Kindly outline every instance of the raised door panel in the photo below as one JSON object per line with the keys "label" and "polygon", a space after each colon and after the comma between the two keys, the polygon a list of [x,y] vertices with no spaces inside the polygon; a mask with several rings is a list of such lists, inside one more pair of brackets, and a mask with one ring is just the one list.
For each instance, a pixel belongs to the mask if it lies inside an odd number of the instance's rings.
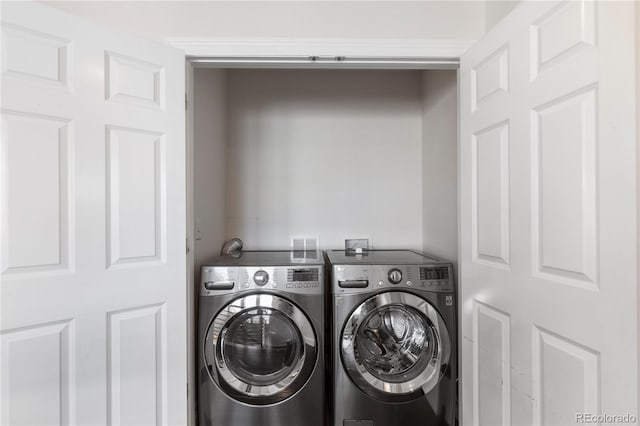
{"label": "raised door panel", "polygon": [[596,41],[596,18],[595,14],[597,2],[589,0],[578,0],[576,1],[563,2],[544,15],[531,26],[531,38],[532,42],[531,55],[531,79],[536,78],[539,74],[555,64],[560,63],[572,54],[579,52],[582,48],[595,45]]}
{"label": "raised door panel", "polygon": [[115,102],[119,102],[136,106],[144,106],[156,108],[164,108],[165,98],[165,69],[160,65],[112,52],[106,52],[106,89],[107,99]]}
{"label": "raised door panel", "polygon": [[72,123],[70,119],[4,110],[2,114],[2,165],[3,193],[2,202],[4,214],[2,225],[3,244],[2,251],[2,275],[6,278],[37,272],[71,271],[73,263],[73,193],[72,189],[73,169]]}
{"label": "raised door panel", "polygon": [[75,372],[74,351],[75,334],[73,321],[62,321],[0,332],[2,373],[0,390],[1,398],[1,411],[0,422],[4,425],[23,426],[40,425],[74,425],[75,386],[74,379]]}
{"label": "raised door panel", "polygon": [[596,122],[597,96],[594,86],[566,95],[534,109],[532,113],[532,143],[533,225],[532,230],[534,273],[540,276],[566,283],[593,288],[597,287],[598,248],[597,205],[597,126]]}
{"label": "raised door panel", "polygon": [[117,127],[107,127],[108,158],[107,180],[108,192],[108,218],[109,232],[108,237],[109,266],[163,260],[165,256],[165,233],[166,229],[165,208],[165,161],[164,134],[136,129]]}
{"label": "raised door panel", "polygon": [[509,213],[509,151],[508,147],[509,129],[508,122],[502,122],[474,133],[472,137],[471,146],[472,175],[474,180],[472,184],[473,214],[472,222],[473,244],[473,257],[476,262],[482,263],[502,268],[508,268],[509,262],[509,242],[510,238]]}
{"label": "raised door panel", "polygon": [[511,379],[510,362],[511,355],[510,316],[494,308],[474,300],[473,305],[473,351],[474,387],[473,412],[474,424],[490,426],[511,423]]}
{"label": "raised door panel", "polygon": [[47,86],[68,89],[70,85],[71,75],[72,44],[70,40],[8,23],[2,21],[2,73],[3,77],[22,79],[26,82],[40,84]]}
{"label": "raised door panel", "polygon": [[473,112],[489,98],[502,93],[507,93],[509,90],[509,51],[507,45],[497,50],[481,61],[471,70],[471,106]]}
{"label": "raised door panel", "polygon": [[534,373],[533,377],[534,391],[534,397],[537,402],[537,408],[534,412],[534,424],[553,425],[564,425],[576,423],[579,415],[600,413],[600,356],[598,352],[541,328],[534,327],[533,336],[533,351]]}
{"label": "raised door panel", "polygon": [[167,390],[166,310],[165,305],[154,305],[109,313],[108,325],[109,329],[109,351],[108,355],[109,375],[108,379],[109,393],[108,420],[111,425],[166,425]]}

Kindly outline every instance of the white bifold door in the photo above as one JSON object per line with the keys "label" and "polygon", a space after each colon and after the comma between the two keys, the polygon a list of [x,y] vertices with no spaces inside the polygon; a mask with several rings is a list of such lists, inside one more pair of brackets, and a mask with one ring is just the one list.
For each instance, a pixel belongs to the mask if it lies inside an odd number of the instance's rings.
{"label": "white bifold door", "polygon": [[187,411],[186,364],[184,60],[183,52],[131,37],[37,3],[2,2],[1,262],[0,425],[148,425],[185,424]]}
{"label": "white bifold door", "polygon": [[462,379],[461,394],[464,425],[568,425],[602,420],[617,425],[638,416],[638,353],[636,133],[635,117],[637,64],[634,49],[634,2],[565,1],[561,2],[524,2],[463,56],[460,77],[461,257]]}

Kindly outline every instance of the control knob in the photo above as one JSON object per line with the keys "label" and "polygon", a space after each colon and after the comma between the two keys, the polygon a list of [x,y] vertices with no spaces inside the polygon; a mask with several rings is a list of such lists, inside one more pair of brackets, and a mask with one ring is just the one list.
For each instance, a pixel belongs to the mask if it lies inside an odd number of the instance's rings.
{"label": "control knob", "polygon": [[391,284],[397,284],[401,282],[402,278],[402,272],[398,269],[393,268],[395,269],[391,269],[388,273],[388,279]]}
{"label": "control knob", "polygon": [[269,275],[266,271],[262,270],[258,270],[254,275],[253,279],[256,285],[261,286],[263,286],[267,284],[269,280]]}

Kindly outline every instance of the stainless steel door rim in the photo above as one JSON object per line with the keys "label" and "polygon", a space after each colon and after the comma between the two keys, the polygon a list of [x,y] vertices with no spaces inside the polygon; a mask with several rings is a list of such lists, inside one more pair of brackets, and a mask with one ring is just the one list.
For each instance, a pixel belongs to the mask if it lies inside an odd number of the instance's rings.
{"label": "stainless steel door rim", "polygon": [[[377,294],[362,302],[351,314],[345,323],[341,337],[341,350],[343,364],[349,376],[360,389],[371,397],[386,401],[402,402],[412,400],[431,391],[438,383],[449,362],[451,348],[447,329],[443,319],[432,305],[420,297],[410,293],[399,291],[390,291]],[[407,322],[413,322],[415,342],[406,342],[398,351],[409,360],[404,370],[396,363],[388,365],[388,371],[376,373],[371,366],[375,362],[374,353],[377,348],[382,356],[387,348],[382,340],[386,339],[389,347],[398,348],[399,340],[394,341],[394,334],[406,333]],[[366,345],[360,344],[360,348],[367,347],[371,348],[372,362],[368,362],[359,349],[358,339],[362,339],[365,335],[370,336],[373,343]],[[386,328],[392,331],[382,338],[376,331],[362,330],[372,321],[379,323],[381,329]],[[403,312],[397,324],[392,324],[393,320],[389,313],[393,310]],[[375,315],[381,316],[376,320]]]}
{"label": "stainless steel door rim", "polygon": [[[293,395],[302,388],[310,377],[317,359],[317,340],[312,324],[303,312],[295,305],[289,301],[276,295],[267,293],[255,293],[238,298],[225,305],[212,320],[208,328],[204,348],[204,358],[211,378],[223,391],[236,400],[254,405],[265,405],[277,403]],[[253,321],[256,317],[260,322],[256,338],[263,342],[266,337],[264,333],[275,333],[266,329],[270,322],[276,322],[290,330],[289,337],[295,340],[294,344],[295,348],[286,356],[287,362],[280,370],[266,372],[262,371],[253,373],[242,374],[230,364],[231,358],[225,352],[225,347],[238,347],[242,355],[232,359],[242,364],[241,356],[248,356],[252,349],[250,346],[243,347],[236,343],[229,343],[229,332],[239,328],[238,322]],[[251,362],[244,361],[245,366]]]}

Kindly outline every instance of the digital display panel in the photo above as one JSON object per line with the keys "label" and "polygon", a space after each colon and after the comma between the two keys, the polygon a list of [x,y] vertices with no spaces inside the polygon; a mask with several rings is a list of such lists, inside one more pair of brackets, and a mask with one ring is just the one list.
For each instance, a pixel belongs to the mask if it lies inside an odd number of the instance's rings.
{"label": "digital display panel", "polygon": [[301,282],[318,281],[318,270],[311,268],[303,268],[299,269],[288,269],[288,282]]}
{"label": "digital display panel", "polygon": [[447,267],[425,267],[420,269],[420,280],[447,280],[449,277],[449,271]]}

